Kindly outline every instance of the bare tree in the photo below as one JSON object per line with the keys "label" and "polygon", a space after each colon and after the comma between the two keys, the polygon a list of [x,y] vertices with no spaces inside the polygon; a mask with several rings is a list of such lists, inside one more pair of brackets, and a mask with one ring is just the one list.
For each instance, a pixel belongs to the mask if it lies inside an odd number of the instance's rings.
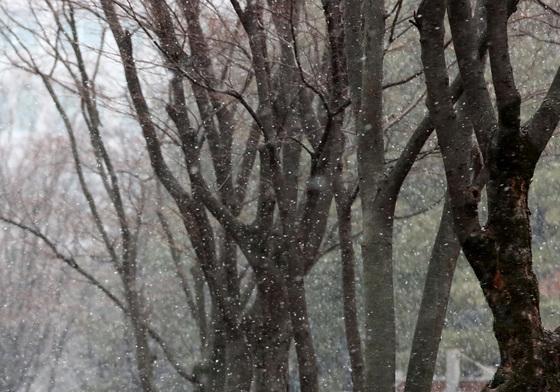
{"label": "bare tree", "polygon": [[[512,197],[507,220],[501,204],[508,192],[500,185],[522,178],[528,185],[532,172],[507,174],[498,136],[508,121],[496,120],[484,75],[488,52],[499,111],[516,95],[507,55],[506,19],[514,10],[515,1],[502,2],[498,11],[482,0],[472,12],[469,2],[424,1],[414,21],[421,32],[422,59],[417,70],[394,65],[403,50],[414,56],[413,2],[256,0],[224,3],[189,0],[95,1],[47,0],[29,3],[30,23],[3,7],[2,35],[12,64],[40,79],[61,121],[71,155],[73,184],[86,211],[84,222],[77,222],[74,235],[92,243],[87,258],[61,233],[53,233],[20,210],[2,212],[1,220],[39,239],[56,257],[93,285],[122,312],[133,336],[136,376],[143,391],[163,389],[157,367],[160,355],[186,386],[202,392],[289,390],[290,348],[293,342],[300,390],[315,392],[321,390],[321,360],[310,311],[323,304],[308,302],[308,277],[325,252],[340,247],[341,299],[353,391],[394,390],[398,338],[393,259],[397,202],[415,162],[440,153],[429,138],[435,127],[447,172],[448,190],[432,250],[409,363],[406,391],[430,391],[456,261],[461,247],[477,273],[494,314],[504,362],[493,385],[497,386],[519,362],[511,339],[526,339],[506,326],[509,316],[499,312],[513,298],[525,298],[510,286],[522,279],[486,262],[479,264],[480,255],[495,261],[507,242],[497,227],[519,212]],[[167,259],[177,292],[196,329],[200,351],[187,358],[175,344],[178,340],[158,304],[172,304],[159,297],[149,275],[160,266],[148,254],[155,251]],[[547,138],[555,126],[557,93],[553,87],[538,114],[523,127],[514,124],[521,140],[534,129],[547,128]],[[539,147],[506,152],[508,165],[526,153],[521,163],[536,162],[547,141],[530,137],[527,145]],[[485,229],[474,223],[477,203],[487,183],[491,218]],[[141,129],[141,144],[118,145],[117,133],[125,133],[129,127]],[[535,321],[531,334],[542,341],[557,339]],[[538,304],[518,302],[517,312],[538,316]],[[429,114],[421,113],[423,72],[426,79]],[[452,40],[442,34],[444,9],[448,7]],[[517,265],[530,276],[529,257],[502,255],[521,260]],[[442,57],[454,51],[458,64],[445,64]],[[460,74],[449,84],[446,76],[457,68]],[[357,294],[357,279],[361,275],[364,291]],[[95,26],[93,34],[83,32],[81,25]],[[366,322],[360,326],[361,299]],[[525,248],[530,237],[520,232]],[[124,125],[111,122],[122,117]],[[362,252],[354,248],[357,238]]]}
{"label": "bare tree", "polygon": [[[55,34],[51,37],[47,32],[50,26],[44,25],[38,13],[34,13],[37,30],[33,34],[40,44],[46,45],[53,61],[51,71],[42,71],[44,66],[36,57],[27,44],[20,40],[16,29],[26,29],[23,24],[6,13],[5,29],[2,34],[14,51],[14,65],[39,76],[61,119],[68,138],[72,160],[80,192],[84,198],[94,227],[94,236],[100,240],[115,272],[119,276],[124,293],[122,299],[81,266],[73,255],[63,250],[64,240],[59,242],[32,222],[17,218],[12,214],[3,214],[2,221],[16,226],[39,239],[52,250],[57,257],[86,277],[88,281],[98,287],[124,312],[130,323],[135,341],[136,363],[139,378],[143,391],[154,391],[154,356],[149,342],[150,336],[161,346],[165,346],[164,341],[149,325],[145,301],[138,280],[138,254],[140,234],[143,226],[145,200],[148,196],[148,189],[139,171],[132,178],[122,169],[116,166],[102,135],[98,95],[95,78],[98,73],[98,64],[88,70],[79,39],[73,4],[65,1],[58,3],[44,1],[45,9],[52,18]],[[58,86],[74,93],[79,98],[81,119],[89,137],[95,167],[93,176],[88,175],[88,163],[84,162],[78,134],[68,109],[64,104]],[[59,63],[68,76],[70,83],[52,76]],[[96,181],[100,181],[102,196],[92,189],[96,187]],[[194,377],[178,370],[186,378],[194,382]],[[173,356],[165,349],[166,355]],[[175,360],[170,361],[176,367]],[[63,42],[65,46],[58,46]]]}
{"label": "bare tree", "polygon": [[[422,57],[428,90],[428,106],[434,121],[444,161],[456,231],[464,252],[478,279],[494,318],[494,332],[500,348],[501,361],[500,366],[487,390],[512,391],[551,391],[559,389],[558,335],[544,330],[540,316],[538,283],[532,268],[530,215],[528,204],[529,186],[537,163],[560,118],[560,71],[555,77],[541,106],[525,125],[520,122],[520,96],[515,84],[508,43],[507,20],[516,5],[501,1],[484,3],[489,42],[489,56],[497,107],[495,115],[485,81],[482,62],[475,56],[474,27],[468,2],[453,2],[448,5],[449,20],[461,76],[465,82],[466,102],[484,165],[481,175],[470,182],[468,170],[473,140],[471,128],[459,126],[452,106],[443,48],[446,5],[444,1],[423,1],[415,18],[421,34]],[[478,209],[483,183],[480,176],[487,176],[488,220],[485,226],[480,225]]]}

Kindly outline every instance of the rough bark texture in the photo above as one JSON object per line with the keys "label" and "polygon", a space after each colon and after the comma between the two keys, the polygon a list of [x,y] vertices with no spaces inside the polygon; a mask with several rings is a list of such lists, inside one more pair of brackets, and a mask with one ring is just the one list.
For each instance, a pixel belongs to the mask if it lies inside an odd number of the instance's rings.
{"label": "rough bark texture", "polygon": [[[540,140],[549,139],[560,118],[558,95],[558,74],[553,82],[543,104],[529,123],[530,127],[520,125],[520,97],[515,84],[508,48],[507,19],[512,10],[506,1],[490,1],[485,3],[488,21],[490,63],[498,111],[498,123],[491,134],[485,134],[489,141],[483,162],[488,175],[487,195],[489,208],[487,225],[481,228],[477,209],[480,193],[476,183],[469,184],[467,147],[471,142],[471,134],[458,124],[451,102],[447,80],[446,64],[443,50],[445,1],[422,1],[416,21],[421,35],[422,57],[428,90],[428,106],[435,125],[444,161],[456,231],[464,252],[479,281],[485,297],[494,317],[494,333],[500,349],[501,362],[494,378],[485,390],[492,391],[522,391],[547,392],[560,390],[560,357],[558,334],[544,330],[540,316],[538,283],[532,267],[530,214],[528,204],[529,187],[540,155],[546,143],[535,144],[531,132],[538,134]],[[491,107],[478,108],[482,101],[473,102],[472,97],[467,102],[473,114],[482,117],[481,111],[492,111]],[[481,77],[461,70],[462,76],[467,83]],[[534,122],[544,111],[551,115],[537,127]],[[468,46],[464,41],[470,37],[464,36],[454,41],[455,45]],[[456,56],[462,57],[460,49]]]}
{"label": "rough bark texture", "polygon": [[288,322],[289,318],[286,294],[281,287],[271,287],[264,290],[262,286],[258,288],[256,301],[253,307],[253,321],[250,327],[249,337],[254,359],[254,387],[256,392],[264,392],[268,391],[279,392],[284,392],[288,390],[288,357],[291,338]]}

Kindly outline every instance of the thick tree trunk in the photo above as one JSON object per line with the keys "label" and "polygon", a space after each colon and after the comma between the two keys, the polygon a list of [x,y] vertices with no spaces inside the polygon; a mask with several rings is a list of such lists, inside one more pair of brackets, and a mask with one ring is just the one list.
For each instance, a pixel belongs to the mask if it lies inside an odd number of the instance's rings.
{"label": "thick tree trunk", "polygon": [[[443,157],[457,235],[462,245],[463,251],[475,273],[494,317],[494,331],[500,350],[501,362],[493,380],[484,391],[515,392],[551,392],[560,390],[560,341],[558,335],[544,330],[540,316],[538,283],[532,268],[530,213],[528,206],[528,191],[538,159],[560,118],[559,106],[560,77],[558,73],[540,109],[526,127],[520,125],[521,97],[516,87],[508,47],[507,20],[512,11],[506,1],[485,1],[490,46],[489,50],[493,84],[498,110],[498,122],[492,127],[489,141],[482,154],[488,177],[487,193],[489,206],[488,221],[485,227],[481,227],[478,206],[480,199],[480,185],[469,181],[468,148],[472,142],[472,135],[468,128],[459,126],[456,120],[449,91],[444,50],[444,30],[445,2],[441,0],[423,1],[415,21],[421,33],[422,57],[428,93],[428,106],[435,125]],[[466,83],[485,84],[476,81],[472,74],[463,69],[461,75]],[[466,102],[474,107],[482,103],[481,99],[472,103],[472,99]],[[463,19],[458,15],[450,21],[456,24]],[[466,45],[458,40],[454,46]]]}
{"label": "thick tree trunk", "polygon": [[362,246],[362,254],[364,261],[364,289],[366,321],[365,325],[366,329],[364,343],[365,349],[364,353],[366,366],[366,391],[374,391],[385,392],[394,390],[395,380],[395,353],[396,341],[394,299],[392,253],[392,215],[375,206],[373,214],[364,215],[364,237],[367,238]]}
{"label": "thick tree trunk", "polygon": [[198,383],[196,388],[196,392],[223,392],[226,384],[226,329],[223,319],[215,308],[213,308],[210,326],[211,328],[211,334],[206,354],[202,361],[193,367],[193,374]]}
{"label": "thick tree trunk", "polygon": [[247,340],[245,336],[235,332],[234,333],[228,332],[227,336],[226,359],[227,368],[226,369],[226,392],[249,392],[250,390],[253,377],[253,372],[252,359]]}
{"label": "thick tree trunk", "polygon": [[194,367],[193,373],[199,384],[197,392],[249,392],[253,375],[252,359],[248,342],[240,327],[229,327],[220,311],[213,310],[211,325],[212,330],[208,346],[205,350],[204,360]]}
{"label": "thick tree trunk", "polygon": [[249,342],[253,358],[253,388],[255,392],[286,392],[288,388],[288,361],[289,349],[292,335],[290,330],[288,302],[287,293],[284,286],[270,277],[263,277],[263,281],[259,282],[257,288],[257,296],[247,319],[247,327]]}
{"label": "thick tree trunk", "polygon": [[395,353],[396,345],[394,309],[392,246],[393,211],[389,211],[393,203],[379,203],[376,199],[383,177],[385,166],[383,128],[383,97],[382,93],[383,75],[383,47],[385,16],[384,0],[364,2],[363,9],[364,23],[364,54],[361,93],[361,109],[358,123],[358,168],[363,228],[362,249],[364,285],[365,319],[364,359],[365,363],[365,391],[389,392],[395,389]]}
{"label": "thick tree trunk", "polygon": [[289,383],[288,376],[288,364],[289,342],[290,340],[287,335],[278,339],[271,336],[263,336],[263,340],[259,341],[259,346],[255,348],[254,359],[255,359],[254,382],[254,392],[287,392]]}
{"label": "thick tree trunk", "polygon": [[479,279],[486,298],[494,317],[494,332],[499,345],[501,360],[500,366],[489,388],[496,388],[500,391],[524,391],[547,392],[560,390],[560,340],[557,334],[545,331],[540,316],[538,282],[533,271],[532,264],[530,216],[528,205],[528,193],[532,169],[519,174],[516,161],[509,160],[507,164],[510,169],[496,167],[492,172],[488,189],[490,210],[488,226],[494,243],[491,261],[494,263],[491,274],[479,274]]}
{"label": "thick tree trunk", "polygon": [[288,389],[288,358],[290,342],[290,334],[287,326],[284,326],[283,331],[266,331],[264,327],[259,327],[259,330],[251,341],[251,345],[253,350],[254,372],[254,392],[286,392]]}
{"label": "thick tree trunk", "polygon": [[405,392],[431,392],[432,384],[440,340],[445,318],[456,263],[461,247],[454,230],[453,218],[448,199],[446,199],[443,210],[438,232],[434,244],[431,255],[413,340],[405,387]]}

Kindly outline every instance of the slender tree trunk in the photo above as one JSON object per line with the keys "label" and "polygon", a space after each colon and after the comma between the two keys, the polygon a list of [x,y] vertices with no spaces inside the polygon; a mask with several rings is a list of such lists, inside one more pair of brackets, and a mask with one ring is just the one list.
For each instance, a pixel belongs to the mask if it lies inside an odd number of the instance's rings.
{"label": "slender tree trunk", "polygon": [[450,207],[448,198],[446,198],[438,231],[431,254],[421,303],[412,344],[411,354],[409,362],[405,387],[405,392],[431,392],[432,384],[440,340],[443,328],[456,263],[461,247],[454,230],[453,216]]}
{"label": "slender tree trunk", "polygon": [[298,367],[301,391],[304,392],[319,392],[317,357],[315,351],[309,323],[305,290],[303,264],[300,259],[289,256],[290,260],[287,261],[289,272],[289,276],[287,280],[287,290],[289,302],[291,326],[298,360]]}
{"label": "slender tree trunk", "polygon": [[126,277],[123,280],[126,299],[128,307],[128,311],[133,331],[135,342],[135,350],[136,364],[138,371],[138,375],[143,392],[155,392],[156,390],[153,384],[153,358],[148,343],[148,336],[143,311],[142,302],[135,286],[135,282]]}
{"label": "slender tree trunk", "polygon": [[190,270],[193,278],[194,299],[196,312],[193,316],[197,318],[197,322],[199,326],[199,336],[201,347],[202,356],[204,357],[208,354],[209,348],[209,337],[208,318],[206,310],[206,297],[204,287],[204,277],[199,265],[195,264]]}
{"label": "slender tree trunk", "polygon": [[[224,322],[223,315],[217,314],[213,319],[213,331],[211,355],[208,362],[208,392],[223,392],[226,384],[226,366],[227,324]],[[215,313],[219,312],[217,309]]]}
{"label": "slender tree trunk", "polygon": [[202,361],[194,366],[193,370],[193,374],[198,383],[196,390],[198,392],[221,392],[225,391],[226,379],[226,327],[222,317],[217,310],[213,307],[209,325],[211,329],[211,335],[209,336],[207,349]]}
{"label": "slender tree trunk", "polygon": [[354,392],[360,392],[364,390],[364,365],[360,333],[357,314],[356,293],[355,258],[354,249],[352,241],[351,208],[351,204],[347,201],[337,201],[337,209],[339,228],[339,234],[341,254],[344,320],[347,345],[350,359],[352,383]]}
{"label": "slender tree trunk", "polygon": [[[461,249],[460,243],[455,232],[453,216],[449,196],[447,193],[438,230],[431,254],[429,264],[411,350],[405,386],[405,392],[431,392],[432,384],[439,346],[456,265]],[[457,107],[459,123],[466,129],[473,129],[464,109],[465,103],[464,96],[459,99]],[[480,167],[471,163],[473,177],[479,175]]]}

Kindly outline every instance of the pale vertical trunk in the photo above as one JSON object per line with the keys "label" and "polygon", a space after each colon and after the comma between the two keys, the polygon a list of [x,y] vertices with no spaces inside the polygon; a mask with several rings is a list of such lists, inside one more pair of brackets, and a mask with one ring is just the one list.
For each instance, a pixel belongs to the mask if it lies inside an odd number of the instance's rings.
{"label": "pale vertical trunk", "polygon": [[461,372],[460,363],[460,350],[456,349],[451,349],[446,352],[446,387],[445,392],[458,392],[459,390],[460,376]]}
{"label": "pale vertical trunk", "polygon": [[406,379],[405,392],[430,392],[432,388],[432,383],[441,335],[443,328],[456,262],[460,252],[460,244],[455,234],[453,218],[448,199],[446,199],[443,210],[438,232],[433,246],[428,268],[425,284],[414,335]]}
{"label": "pale vertical trunk", "polygon": [[395,378],[395,350],[396,346],[394,306],[392,254],[392,236],[393,216],[392,211],[388,211],[385,205],[377,205],[376,198],[384,172],[383,107],[382,91],[383,71],[384,0],[364,1],[363,12],[365,21],[364,30],[365,47],[362,80],[361,110],[358,119],[358,168],[360,180],[360,195],[362,206],[363,234],[362,253],[364,273],[365,331],[364,348],[366,391],[381,391],[385,392],[394,390]]}
{"label": "pale vertical trunk", "polygon": [[364,222],[368,222],[364,230],[364,242],[362,249],[364,268],[365,324],[365,332],[364,349],[366,369],[365,375],[366,385],[365,390],[382,392],[394,390],[395,380],[395,353],[396,343],[392,255],[392,215],[386,213],[375,208],[373,213],[364,214]]}

